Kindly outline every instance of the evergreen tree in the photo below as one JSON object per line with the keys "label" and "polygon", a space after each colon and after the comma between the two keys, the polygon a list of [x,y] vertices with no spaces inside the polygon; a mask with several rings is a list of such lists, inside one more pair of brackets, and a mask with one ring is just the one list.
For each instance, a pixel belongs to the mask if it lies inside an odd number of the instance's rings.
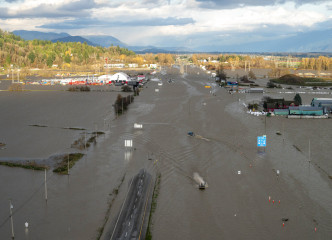
{"label": "evergreen tree", "polygon": [[300,94],[297,93],[294,98],[294,101],[298,103],[300,105],[302,105],[302,99],[300,95]]}

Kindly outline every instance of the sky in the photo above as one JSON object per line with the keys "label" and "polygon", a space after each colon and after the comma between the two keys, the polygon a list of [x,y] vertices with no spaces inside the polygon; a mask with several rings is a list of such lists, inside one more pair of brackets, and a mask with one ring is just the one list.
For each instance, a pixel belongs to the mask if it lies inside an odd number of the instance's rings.
{"label": "sky", "polygon": [[226,45],[289,37],[301,32],[331,29],[332,25],[332,1],[320,0],[0,0],[0,28],[7,31],[22,30],[30,30],[46,32],[65,32],[71,35],[110,35],[129,45],[138,46],[152,45],[161,47],[172,46],[180,46],[193,49],[202,46],[212,45],[217,43]]}

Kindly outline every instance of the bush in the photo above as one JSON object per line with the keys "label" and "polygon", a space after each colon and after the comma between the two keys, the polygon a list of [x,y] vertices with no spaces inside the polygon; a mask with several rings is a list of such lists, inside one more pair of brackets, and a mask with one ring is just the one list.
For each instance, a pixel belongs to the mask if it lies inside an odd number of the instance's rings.
{"label": "bush", "polygon": [[134,97],[133,95],[129,95],[125,97],[121,97],[123,96],[119,94],[117,97],[117,98],[114,105],[113,104],[114,108],[116,114],[122,113],[121,114],[126,110],[127,110],[128,105],[134,101]]}
{"label": "bush", "polygon": [[126,85],[125,86],[121,86],[123,87],[121,88],[123,92],[132,92],[132,88],[130,86]]}
{"label": "bush", "polygon": [[267,88],[275,88],[278,86],[275,84],[271,81],[270,80],[267,84]]}
{"label": "bush", "polygon": [[72,86],[70,87],[69,87],[68,91],[77,92],[79,91],[83,92],[90,91],[90,87],[86,86]]}
{"label": "bush", "polygon": [[8,89],[10,91],[22,91],[23,90],[22,85],[23,84],[13,83],[15,84],[11,84]]}

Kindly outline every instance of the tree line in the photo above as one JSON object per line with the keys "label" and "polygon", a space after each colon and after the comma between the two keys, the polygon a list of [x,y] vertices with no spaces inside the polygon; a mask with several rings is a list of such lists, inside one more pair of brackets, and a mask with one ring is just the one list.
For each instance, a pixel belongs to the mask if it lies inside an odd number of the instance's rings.
{"label": "tree line", "polygon": [[104,63],[137,63],[138,65],[154,63],[165,64],[170,64],[174,63],[174,56],[170,54],[159,54],[155,55],[151,54],[139,55],[132,51],[118,46],[103,47],[97,46],[98,47],[91,46],[86,43],[72,42],[58,42],[54,43],[46,40],[25,40],[11,33],[0,29],[0,65],[7,69],[12,67],[17,68],[24,68],[24,67],[45,69],[55,66],[61,69],[76,68],[83,68],[87,70],[97,68],[102,69]]}

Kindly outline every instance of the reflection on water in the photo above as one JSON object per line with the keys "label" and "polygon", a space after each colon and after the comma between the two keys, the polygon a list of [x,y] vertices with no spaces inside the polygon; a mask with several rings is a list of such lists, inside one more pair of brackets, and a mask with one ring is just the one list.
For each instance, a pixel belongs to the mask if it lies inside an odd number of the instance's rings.
{"label": "reflection on water", "polygon": [[132,158],[133,154],[132,150],[125,150],[124,157],[125,161],[129,162]]}

